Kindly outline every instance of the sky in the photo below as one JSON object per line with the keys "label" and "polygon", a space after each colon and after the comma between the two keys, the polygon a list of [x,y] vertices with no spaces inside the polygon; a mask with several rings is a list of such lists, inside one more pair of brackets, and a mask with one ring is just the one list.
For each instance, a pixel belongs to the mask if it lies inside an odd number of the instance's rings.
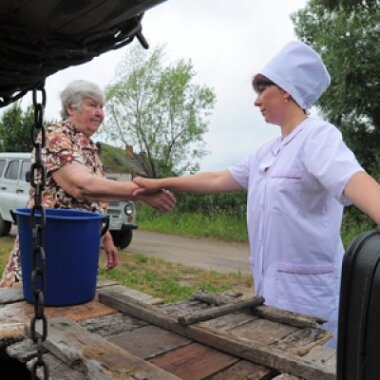
{"label": "sky", "polygon": [[[211,87],[216,94],[216,104],[209,119],[208,130],[204,137],[208,153],[200,162],[201,170],[222,170],[243,159],[251,152],[270,139],[280,135],[279,127],[266,124],[257,108],[253,105],[255,98],[251,85],[251,79],[278,50],[289,41],[296,39],[290,14],[304,7],[308,0],[168,0],[144,12],[142,23],[143,33],[151,48],[165,43],[168,58],[173,62],[183,59],[190,59],[196,73],[193,82]],[[47,103],[45,115],[47,119],[58,119],[60,110],[59,93],[69,81],[76,79],[86,79],[97,83],[103,88],[113,80],[116,68],[131,46],[127,46],[104,54],[85,64],[67,68],[46,79]]]}

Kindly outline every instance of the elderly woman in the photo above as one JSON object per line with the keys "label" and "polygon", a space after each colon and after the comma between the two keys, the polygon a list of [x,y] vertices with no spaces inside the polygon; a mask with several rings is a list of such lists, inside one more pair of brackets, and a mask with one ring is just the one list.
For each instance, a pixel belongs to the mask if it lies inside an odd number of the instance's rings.
{"label": "elderly woman", "polygon": [[[46,184],[42,196],[42,202],[45,208],[70,208],[81,209],[105,213],[108,200],[125,200],[129,199],[140,200],[163,212],[171,211],[175,205],[175,199],[171,193],[165,190],[161,190],[151,194],[133,196],[133,192],[139,187],[131,181],[118,181],[108,180],[105,175],[96,144],[91,140],[91,136],[98,130],[104,118],[103,106],[104,102],[104,95],[98,86],[88,81],[77,80],[70,83],[61,94],[62,112],[63,119],[56,124],[52,124],[46,128],[46,146],[43,150],[42,157],[46,172]],[[9,287],[21,282],[21,268],[19,264],[19,245],[17,237],[0,283],[0,287]],[[109,230],[102,238],[102,245],[107,258],[107,268],[111,269],[118,264],[118,253]],[[32,206],[34,191],[32,186],[28,205]]]}
{"label": "elderly woman", "polygon": [[[190,176],[161,179],[134,178],[135,182],[147,192],[163,188],[175,191],[184,191],[198,193],[212,193],[243,190],[248,192],[247,219],[251,253],[251,265],[254,277],[256,294],[264,296],[266,304],[300,313],[314,315],[328,320],[326,328],[336,332],[337,327],[341,266],[344,251],[340,235],[343,207],[351,202],[370,216],[376,223],[380,224],[380,185],[365,172],[343,140],[340,131],[330,123],[308,116],[308,111],[330,84],[330,76],[319,54],[309,46],[299,41],[292,41],[276,54],[253,79],[252,85],[257,94],[254,105],[259,108],[266,122],[280,126],[280,136],[266,143],[241,162],[234,165],[227,170],[216,172],[200,173]],[[335,336],[328,345],[335,346]]]}

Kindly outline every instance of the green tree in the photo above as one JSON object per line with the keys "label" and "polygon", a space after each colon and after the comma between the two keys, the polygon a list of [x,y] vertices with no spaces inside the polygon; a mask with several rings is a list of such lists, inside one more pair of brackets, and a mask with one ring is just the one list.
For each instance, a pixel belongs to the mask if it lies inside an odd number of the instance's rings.
{"label": "green tree", "polygon": [[380,5],[380,1],[378,0],[324,0],[323,3],[328,7],[332,9],[343,6],[347,9],[352,8],[358,6],[375,6],[379,7]]}
{"label": "green tree", "polygon": [[348,144],[353,150],[361,163],[372,175],[379,177],[380,157],[378,150],[380,143],[380,47],[379,43],[380,35],[380,5],[378,0],[359,0],[343,1],[321,0],[310,0],[305,8],[292,15],[298,37],[315,47],[322,55],[332,77],[332,83],[329,89],[321,99],[319,105],[325,117],[341,129]]}
{"label": "green tree", "polygon": [[29,152],[33,149],[32,139],[31,141],[32,128],[34,121],[33,110],[31,106],[27,108],[25,112],[22,109],[19,103],[14,103],[11,107],[5,110],[0,120],[0,149],[4,152]]}
{"label": "green tree", "polygon": [[214,105],[215,95],[212,89],[206,86],[201,86],[193,82],[194,72],[191,61],[180,60],[173,65],[163,65],[165,52],[163,47],[159,47],[147,52],[139,46],[135,46],[118,66],[116,78],[106,89],[106,100],[107,118],[104,133],[114,141],[118,141],[122,144],[133,146],[135,151],[143,152],[143,163],[145,170],[149,176],[156,177],[182,173],[186,171],[195,171],[199,169],[197,160],[205,155],[205,144],[203,137],[208,125],[207,119]]}
{"label": "green tree", "polygon": [[[378,68],[380,60],[380,46],[378,42],[380,37],[380,0],[310,0],[305,8],[295,13],[292,17],[298,37],[311,45],[321,53],[332,77],[332,83],[329,89],[319,102],[320,109],[326,118],[340,128],[347,143],[355,153],[363,167],[376,178],[380,180],[380,155],[378,147],[380,146],[380,72]],[[374,226],[371,220],[354,207],[348,207],[345,212],[343,227],[343,234],[353,236],[357,234],[359,229],[367,229]],[[352,226],[359,226],[355,231]]]}

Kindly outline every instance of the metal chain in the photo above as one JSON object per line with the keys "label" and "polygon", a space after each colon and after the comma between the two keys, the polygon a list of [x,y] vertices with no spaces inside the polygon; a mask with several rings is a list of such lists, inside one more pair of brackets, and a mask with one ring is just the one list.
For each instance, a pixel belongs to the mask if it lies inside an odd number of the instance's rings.
{"label": "metal chain", "polygon": [[[45,210],[42,204],[42,192],[45,186],[45,169],[42,160],[42,150],[45,145],[45,130],[43,124],[43,113],[46,102],[46,94],[43,83],[33,89],[34,124],[32,131],[32,137],[35,155],[34,162],[31,167],[31,175],[30,182],[34,189],[34,204],[31,210],[30,220],[32,231],[32,263],[31,286],[33,295],[34,311],[34,315],[30,324],[31,337],[37,346],[37,358],[32,367],[31,371],[33,380],[37,380],[37,372],[38,368],[42,367],[43,379],[49,379],[48,365],[43,358],[44,349],[43,344],[47,336],[47,320],[44,311],[44,295],[46,282],[45,273],[45,258],[44,241],[43,236],[46,220]],[[38,335],[36,331],[36,322],[41,321],[42,332]],[[37,100],[39,91],[42,98],[40,102]]]}

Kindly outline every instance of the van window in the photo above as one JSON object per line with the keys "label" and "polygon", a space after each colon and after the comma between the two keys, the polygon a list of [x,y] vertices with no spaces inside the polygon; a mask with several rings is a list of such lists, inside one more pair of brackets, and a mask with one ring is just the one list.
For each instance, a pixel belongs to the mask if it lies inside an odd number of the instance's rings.
{"label": "van window", "polygon": [[32,163],[28,160],[29,161],[22,161],[22,164],[20,176],[20,180],[26,182],[26,173],[30,170],[31,164]]}
{"label": "van window", "polygon": [[0,161],[0,177],[2,177],[4,170],[6,162],[7,161],[3,159],[1,160]]}
{"label": "van window", "polygon": [[12,162],[11,160],[6,170],[5,175],[4,177],[8,179],[18,180],[19,166],[19,160],[13,160]]}

